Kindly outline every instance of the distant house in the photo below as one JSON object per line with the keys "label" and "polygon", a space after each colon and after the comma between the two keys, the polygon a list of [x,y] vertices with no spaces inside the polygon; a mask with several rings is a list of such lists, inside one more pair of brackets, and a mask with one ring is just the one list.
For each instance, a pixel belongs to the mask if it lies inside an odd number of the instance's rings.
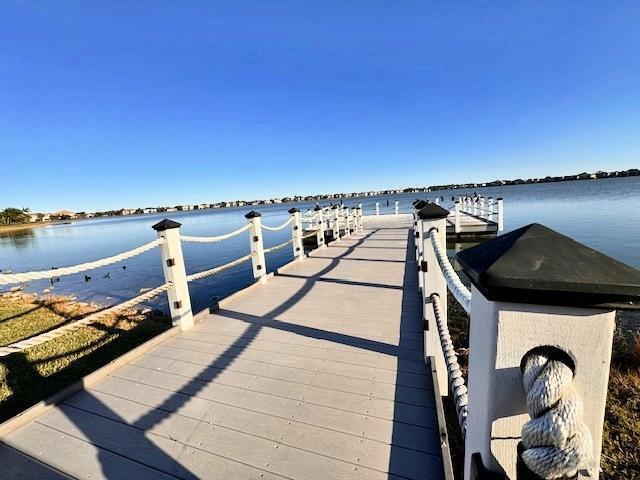
{"label": "distant house", "polygon": [[173,212],[177,211],[177,208],[173,207],[167,207],[166,210],[166,212]]}
{"label": "distant house", "polygon": [[143,208],[143,213],[147,214],[150,213],[157,213],[157,208],[145,208],[144,210]]}
{"label": "distant house", "polygon": [[133,215],[136,211],[136,209],[130,208],[125,208],[121,210],[121,215]]}
{"label": "distant house", "polygon": [[50,214],[51,219],[62,220],[67,220],[75,218],[76,216],[75,212],[70,211],[66,210],[61,210]]}

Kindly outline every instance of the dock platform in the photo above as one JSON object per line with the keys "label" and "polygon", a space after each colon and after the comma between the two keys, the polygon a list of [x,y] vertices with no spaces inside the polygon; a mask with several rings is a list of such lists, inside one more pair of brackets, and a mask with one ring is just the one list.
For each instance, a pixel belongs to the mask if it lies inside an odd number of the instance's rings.
{"label": "dock platform", "polygon": [[430,365],[425,365],[421,298],[418,293],[411,219],[366,220],[365,230],[312,252],[308,258],[289,264],[267,283],[254,285],[246,292],[222,303],[219,310],[202,316],[195,327],[167,338],[95,383],[4,437],[0,446],[0,467],[6,478],[22,478],[215,479],[438,479],[443,478],[443,464]]}

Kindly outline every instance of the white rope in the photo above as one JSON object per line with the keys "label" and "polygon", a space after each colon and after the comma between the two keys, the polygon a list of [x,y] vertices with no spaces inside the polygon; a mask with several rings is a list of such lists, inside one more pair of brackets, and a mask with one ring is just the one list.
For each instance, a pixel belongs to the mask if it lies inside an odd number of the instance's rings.
{"label": "white rope", "polygon": [[303,235],[302,237],[303,239],[317,236],[317,230],[316,232],[315,230]]}
{"label": "white rope", "polygon": [[448,375],[449,385],[452,392],[455,407],[463,437],[466,437],[466,426],[468,415],[468,393],[453,344],[446,321],[442,317],[442,309],[439,296],[435,293],[430,295],[431,303],[433,308]]}
{"label": "white rope", "polygon": [[247,230],[251,227],[251,224],[247,224],[242,227],[232,232],[223,235],[217,236],[208,237],[194,236],[180,236],[181,241],[199,243],[215,243],[234,237]]}
{"label": "white rope", "polygon": [[429,232],[432,244],[442,272],[448,287],[452,294],[467,313],[470,311],[471,294],[467,287],[462,282],[449,261],[445,251],[442,248],[438,240],[437,235],[431,233],[438,230],[434,227]]}
{"label": "white rope", "polygon": [[286,222],[279,226],[275,227],[269,227],[263,224],[262,227],[264,229],[268,231],[276,231],[280,230],[284,228],[288,225],[293,221],[293,217],[290,217]]}
{"label": "white rope", "polygon": [[264,250],[264,254],[270,253],[281,249],[294,242],[293,238],[282,243],[272,247],[265,249]]}
{"label": "white rope", "polygon": [[20,283],[28,281],[53,278],[77,273],[101,267],[122,261],[138,255],[159,246],[164,240],[162,239],[157,239],[153,241],[131,250],[109,257],[100,260],[72,266],[43,271],[37,271],[13,274],[0,274],[0,285],[16,283]]}
{"label": "white rope", "polygon": [[529,414],[532,418],[522,426],[522,444],[525,449],[522,454],[522,459],[527,467],[539,476],[548,479],[575,475],[580,470],[591,470],[594,466],[593,450],[591,434],[583,419],[583,402],[572,385],[573,373],[570,367],[560,360],[552,358],[548,354],[536,352],[528,354],[525,358],[523,369],[523,382],[526,394],[526,403]]}
{"label": "white rope", "polygon": [[217,274],[241,264],[251,259],[252,255],[248,254],[224,265],[219,266],[200,272],[192,274],[187,276],[187,282],[198,280],[203,278]]}
{"label": "white rope", "polygon": [[0,357],[8,355],[12,353],[22,351],[28,348],[41,344],[70,332],[89,325],[107,316],[120,312],[157,296],[171,288],[173,283],[169,282],[147,292],[122,303],[114,306],[91,314],[86,317],[75,322],[63,325],[53,330],[1,347],[0,348]]}

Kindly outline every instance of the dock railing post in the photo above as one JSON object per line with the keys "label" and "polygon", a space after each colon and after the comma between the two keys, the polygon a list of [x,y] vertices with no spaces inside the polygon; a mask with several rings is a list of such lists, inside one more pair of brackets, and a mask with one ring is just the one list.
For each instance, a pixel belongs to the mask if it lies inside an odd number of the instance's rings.
{"label": "dock railing post", "polygon": [[337,204],[332,207],[331,214],[332,234],[332,238],[335,242],[336,241],[340,239],[339,230],[339,215],[338,211],[339,211]]}
{"label": "dock railing post", "polygon": [[[608,379],[615,322],[615,307],[621,305],[637,304],[640,299],[640,272],[539,224],[531,224],[459,253],[456,258],[472,283],[470,317],[468,391],[469,412],[465,444],[465,480],[476,479],[473,473],[483,468],[511,479],[560,477],[576,470],[590,469],[592,478],[597,478],[600,457]],[[540,419],[529,423],[531,417]]]}
{"label": "dock railing post", "polygon": [[151,227],[157,232],[157,237],[165,240],[160,246],[161,257],[165,282],[171,282],[172,286],[167,291],[170,312],[173,326],[179,325],[181,330],[186,330],[192,327],[194,322],[181,244],[179,229],[181,224],[168,219],[165,219]]}
{"label": "dock railing post", "polygon": [[251,210],[245,217],[250,225],[249,232],[253,274],[255,280],[261,283],[266,283],[266,265],[264,253],[264,248],[261,223],[261,214]]}
{"label": "dock railing post", "polygon": [[488,209],[487,219],[488,221],[493,222],[494,218],[494,202],[493,197],[488,197],[488,202],[487,211]]}
{"label": "dock railing post", "polygon": [[445,279],[437,259],[435,251],[431,242],[431,236],[436,235],[441,245],[446,245],[446,221],[449,211],[435,204],[428,204],[417,212],[418,222],[420,229],[420,241],[422,257],[418,267],[422,298],[424,327],[424,339],[425,357],[434,357],[437,379],[440,393],[443,397],[448,395],[448,379],[446,362],[438,331],[431,295],[436,294],[439,298],[441,317],[446,324],[447,314],[447,287]]}
{"label": "dock railing post", "polygon": [[498,230],[499,232],[503,231],[503,226],[504,216],[503,199],[499,197],[498,199],[497,197],[497,216]]}
{"label": "dock railing post", "polygon": [[322,207],[316,206],[314,210],[316,214],[317,227],[316,234],[317,248],[323,248],[325,245],[325,238],[324,234],[325,230],[325,225],[324,223]]}
{"label": "dock railing post", "polygon": [[479,215],[481,218],[485,218],[487,217],[485,209],[485,199],[484,197],[480,197],[479,204]]}
{"label": "dock railing post", "polygon": [[396,199],[394,206],[395,210],[395,215],[398,215],[399,213],[399,203]]}
{"label": "dock railing post", "polygon": [[345,227],[345,236],[349,237],[351,236],[350,225],[350,220],[349,207],[346,207],[343,212],[343,215]]}
{"label": "dock railing post", "polygon": [[460,202],[459,201],[455,201],[454,206],[454,211],[455,215],[454,220],[454,233],[459,234],[461,230],[460,228],[461,206]]}
{"label": "dock railing post", "polygon": [[304,259],[304,255],[302,235],[303,230],[302,229],[301,214],[298,208],[292,207],[288,212],[292,217],[292,235],[293,243],[292,241],[293,255],[295,260],[300,260]]}
{"label": "dock railing post", "polygon": [[356,229],[358,233],[362,233],[363,231],[363,224],[362,207],[359,205],[357,208],[356,219],[356,223],[357,227]]}
{"label": "dock railing post", "polygon": [[379,204],[379,202],[376,202],[375,205],[375,212],[376,216],[380,215]]}
{"label": "dock railing post", "polygon": [[472,213],[475,217],[478,213],[478,201],[477,197],[474,196],[472,199]]}

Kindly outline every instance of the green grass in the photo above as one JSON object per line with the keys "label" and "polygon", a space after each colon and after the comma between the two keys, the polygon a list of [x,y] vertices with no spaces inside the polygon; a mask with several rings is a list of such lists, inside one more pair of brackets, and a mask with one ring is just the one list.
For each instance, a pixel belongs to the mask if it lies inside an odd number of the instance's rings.
{"label": "green grass", "polygon": [[[602,480],[627,480],[640,479],[640,337],[627,332],[617,330],[615,337],[609,383],[603,438],[603,449],[601,458]],[[448,320],[450,333],[458,355],[458,359],[463,371],[463,375],[467,378],[469,317],[449,293],[448,304]],[[444,402],[455,479],[463,479],[464,444],[458,424],[454,406],[450,396]]]}
{"label": "green grass", "polygon": [[[129,311],[117,316],[112,316],[24,351],[0,358],[0,422],[4,421],[104,365],[170,327],[170,321],[166,317]],[[5,345],[51,329],[64,323],[80,318],[99,307],[77,303],[61,297],[53,297],[43,300],[32,298],[14,298],[0,297],[0,345]]]}

